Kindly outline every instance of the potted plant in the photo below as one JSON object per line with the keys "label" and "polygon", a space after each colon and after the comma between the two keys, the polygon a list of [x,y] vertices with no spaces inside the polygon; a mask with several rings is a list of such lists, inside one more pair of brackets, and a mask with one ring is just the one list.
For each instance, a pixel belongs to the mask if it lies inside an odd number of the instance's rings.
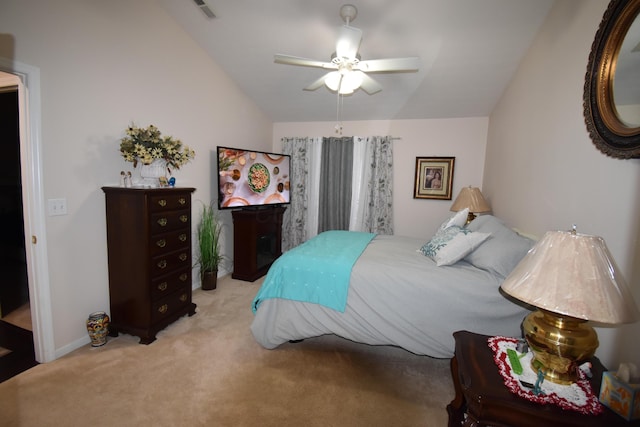
{"label": "potted plant", "polygon": [[203,290],[212,290],[216,289],[218,268],[224,257],[220,251],[220,239],[222,227],[213,204],[203,205],[201,218],[197,228],[197,235],[199,251],[199,255],[196,262],[200,269],[201,286]]}

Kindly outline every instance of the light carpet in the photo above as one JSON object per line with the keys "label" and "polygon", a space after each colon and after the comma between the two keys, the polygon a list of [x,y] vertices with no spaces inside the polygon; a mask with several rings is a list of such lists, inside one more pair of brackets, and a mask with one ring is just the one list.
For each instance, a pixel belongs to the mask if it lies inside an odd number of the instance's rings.
{"label": "light carpet", "polygon": [[218,289],[211,291],[195,290],[193,296],[198,312],[192,317],[183,317],[158,334],[158,339],[150,345],[138,345],[138,338],[123,334],[109,340],[103,347],[93,348],[88,345],[52,362],[39,365],[5,382],[0,385],[0,425],[5,426],[376,426],[447,426],[446,405],[455,397],[447,359],[437,359],[416,355],[398,348],[369,346],[330,336],[309,339],[297,344],[287,343],[274,350],[266,350],[256,343],[249,329],[253,316],[250,306],[262,280],[251,283],[225,277],[218,280]]}

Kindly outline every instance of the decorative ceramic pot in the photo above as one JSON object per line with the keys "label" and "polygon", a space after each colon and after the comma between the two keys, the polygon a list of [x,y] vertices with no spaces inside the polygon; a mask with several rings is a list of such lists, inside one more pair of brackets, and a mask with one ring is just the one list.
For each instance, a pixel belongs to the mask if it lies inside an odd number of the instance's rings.
{"label": "decorative ceramic pot", "polygon": [[152,187],[160,187],[160,179],[166,180],[167,169],[167,165],[165,159],[156,159],[150,164],[141,164],[140,175],[143,180],[142,184]]}
{"label": "decorative ceramic pot", "polygon": [[103,311],[91,313],[86,322],[86,325],[89,336],[91,340],[91,346],[96,347],[101,346],[105,344],[107,340],[108,328],[110,320],[107,314]]}

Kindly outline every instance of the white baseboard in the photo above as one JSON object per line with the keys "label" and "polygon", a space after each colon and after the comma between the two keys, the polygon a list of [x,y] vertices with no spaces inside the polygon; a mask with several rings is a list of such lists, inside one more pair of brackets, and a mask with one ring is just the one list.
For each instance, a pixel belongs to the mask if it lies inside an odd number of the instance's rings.
{"label": "white baseboard", "polygon": [[74,341],[67,345],[55,350],[55,360],[81,347],[90,343],[91,341],[88,335]]}

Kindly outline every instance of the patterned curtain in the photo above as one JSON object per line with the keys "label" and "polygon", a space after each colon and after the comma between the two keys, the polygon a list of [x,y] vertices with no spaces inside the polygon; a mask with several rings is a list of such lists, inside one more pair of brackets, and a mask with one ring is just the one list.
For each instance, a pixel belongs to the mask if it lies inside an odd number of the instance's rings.
{"label": "patterned curtain", "polygon": [[321,157],[322,138],[283,138],[283,153],[292,156],[290,175],[290,196],[291,202],[283,217],[283,233],[282,250],[286,251],[304,242],[317,234],[319,180],[320,170],[319,166]]}
{"label": "patterned curtain", "polygon": [[354,137],[354,152],[353,181],[352,190],[353,198],[349,230],[356,231],[372,232],[380,234],[393,234],[393,208],[392,204],[393,174],[393,150],[392,137],[388,136],[384,137],[376,136],[367,138],[359,137]]}

